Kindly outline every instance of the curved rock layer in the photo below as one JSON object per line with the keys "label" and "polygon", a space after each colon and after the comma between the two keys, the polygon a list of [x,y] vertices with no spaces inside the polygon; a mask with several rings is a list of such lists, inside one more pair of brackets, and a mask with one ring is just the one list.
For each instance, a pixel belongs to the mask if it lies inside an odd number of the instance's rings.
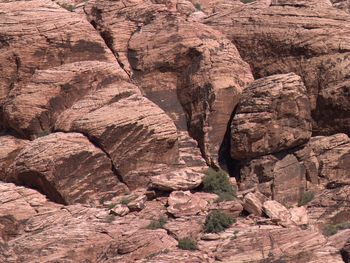
{"label": "curved rock layer", "polygon": [[38,139],[37,139],[26,146],[19,152],[5,177],[5,181],[14,182],[20,185],[28,186],[37,189],[45,194],[52,200],[56,202],[65,204],[84,203],[98,204],[101,200],[110,199],[127,191],[127,187],[118,180],[117,175],[113,173],[111,161],[104,152],[94,146],[87,138],[80,134],[71,133],[67,134],[61,133],[55,133]]}
{"label": "curved rock layer", "polygon": [[[175,12],[171,12],[160,4],[150,4],[146,1],[138,1],[137,5],[120,6],[111,1],[96,2],[89,3],[86,8],[89,18],[104,38],[108,39],[116,53],[120,54],[120,58],[127,56],[132,72],[132,77],[145,93],[147,97],[158,105],[173,119],[179,130],[189,130],[190,135],[197,141],[206,160],[209,164],[217,164],[218,151],[227,127],[227,123],[230,118],[232,109],[237,102],[239,93],[253,79],[248,65],[242,61],[235,47],[220,33],[199,23],[186,21],[184,17]],[[133,18],[137,15],[138,19]]]}
{"label": "curved rock layer", "polygon": [[0,61],[0,69],[2,73],[0,79],[0,104],[8,95],[9,91],[17,87],[18,83],[24,82],[35,73],[36,69],[46,69],[68,63],[79,61],[93,60],[100,61],[113,61],[114,57],[105,45],[100,36],[96,34],[92,26],[82,17],[73,14],[62,8],[50,1],[33,0],[31,1],[19,1],[7,3],[0,3],[0,10],[6,10],[0,14],[0,46],[1,50]]}
{"label": "curved rock layer", "polygon": [[[194,157],[188,158],[187,145],[179,149],[179,144],[186,143],[188,135],[178,133],[173,121],[156,105],[142,95],[139,88],[132,84],[127,73],[118,65],[117,61],[93,27],[79,15],[67,11],[68,6],[35,1],[17,2],[2,4],[7,13],[2,15],[1,21],[8,20],[12,23],[4,23],[2,36],[7,40],[3,47],[5,54],[13,53],[17,54],[21,65],[18,78],[12,79],[13,85],[10,90],[4,90],[4,97],[1,101],[2,113],[0,118],[4,118],[7,129],[13,130],[21,137],[35,139],[58,131],[82,133],[112,160],[114,170],[127,185],[133,188],[148,186],[151,175],[162,175],[168,172],[169,167],[173,167],[174,177],[184,190],[200,185],[202,176],[199,172],[206,167],[199,153],[196,152],[197,144],[189,144]],[[36,11],[41,9],[42,15],[26,23]],[[19,28],[24,23],[26,34],[19,39],[21,32]],[[187,176],[194,180],[195,185],[188,186]],[[22,184],[33,184],[28,177],[27,182],[21,181]],[[5,64],[0,69],[7,76]],[[20,45],[24,46],[27,40],[27,47],[19,49]],[[85,44],[76,48],[79,43]],[[31,41],[37,41],[31,46]],[[8,72],[12,77],[14,72]],[[31,70],[26,69],[32,65]]]}
{"label": "curved rock layer", "polygon": [[[12,89],[5,101],[4,106],[4,115],[9,127],[15,130],[20,134],[26,137],[33,138],[47,134],[52,130],[59,115],[64,111],[70,109],[74,103],[86,95],[96,92],[108,85],[115,82],[126,82],[128,79],[125,73],[113,63],[93,61],[85,61],[66,64],[48,69],[42,70],[36,70],[32,77],[22,84],[18,84],[16,88]],[[124,96],[134,93],[139,93],[137,87],[132,87],[129,85],[128,90],[121,92]]]}
{"label": "curved rock layer", "polygon": [[348,133],[350,127],[349,104],[349,81],[348,77],[350,52],[350,19],[349,15],[330,6],[326,3],[315,1],[273,1],[269,7],[257,7],[249,4],[239,8],[233,8],[228,12],[219,13],[205,19],[205,23],[225,33],[237,47],[243,59],[252,65],[254,76],[258,78],[274,74],[294,72],[302,77],[307,89],[315,122],[313,126],[314,132],[318,134],[332,134],[338,132]]}

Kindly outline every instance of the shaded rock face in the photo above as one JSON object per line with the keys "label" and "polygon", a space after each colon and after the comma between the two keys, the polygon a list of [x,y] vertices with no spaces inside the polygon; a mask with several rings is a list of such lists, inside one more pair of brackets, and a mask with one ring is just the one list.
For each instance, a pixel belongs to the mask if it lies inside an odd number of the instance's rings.
{"label": "shaded rock face", "polygon": [[51,135],[40,138],[30,143],[19,152],[4,180],[35,188],[46,194],[53,201],[65,204],[84,203],[89,203],[98,204],[100,200],[109,199],[116,195],[124,193],[128,189],[125,185],[119,182],[117,175],[112,172],[112,165],[108,157],[99,149],[92,144],[82,134],[73,134],[56,133]]}
{"label": "shaded rock face", "polygon": [[[219,148],[227,128],[227,123],[230,118],[232,110],[238,99],[238,95],[247,83],[253,79],[248,65],[242,61],[235,47],[220,33],[199,23],[187,21],[176,13],[170,12],[159,4],[147,4],[147,1],[139,1],[138,5],[117,6],[106,0],[105,2],[93,2],[86,7],[89,18],[104,37],[107,33],[116,53],[120,54],[119,59],[122,60],[124,56],[128,57],[132,73],[132,77],[145,93],[147,97],[158,105],[173,119],[179,130],[189,130],[190,135],[196,139],[207,162],[216,164]],[[138,13],[137,24],[132,17]],[[129,30],[123,30],[126,26]]]}
{"label": "shaded rock face", "polygon": [[[349,56],[349,26],[350,17],[345,13],[318,1],[273,1],[270,6],[263,8],[258,8],[253,5],[246,5],[242,7],[231,9],[231,12],[225,12],[217,14],[205,20],[205,23],[225,33],[237,47],[241,55],[252,67],[254,76],[258,78],[276,74],[294,72],[301,76],[306,86],[311,105],[314,122],[313,129],[316,134],[331,134],[339,132],[347,133],[349,129],[349,82],[348,78]],[[323,32],[331,32],[331,37]]]}
{"label": "shaded rock face", "polygon": [[288,154],[288,150],[304,144],[311,138],[311,115],[309,103],[305,88],[299,76],[292,74],[276,75],[261,79],[254,82],[244,90],[241,100],[234,112],[231,124],[231,156],[235,161],[239,160],[241,164],[240,174],[241,188],[248,188],[260,184],[260,191],[282,203],[294,203],[299,200],[306,187],[306,171],[295,156]]}
{"label": "shaded rock face", "polygon": [[254,82],[244,90],[231,124],[231,157],[237,160],[248,159],[281,151],[303,144],[309,140],[311,136],[311,118],[309,102],[307,97],[305,88],[300,77],[294,74],[288,74],[286,75],[276,75],[258,80]]}
{"label": "shaded rock face", "polygon": [[14,160],[19,152],[23,147],[27,145],[28,141],[24,140],[18,139],[12,136],[0,136],[0,179],[3,180],[7,174],[7,170]]}
{"label": "shaded rock face", "polygon": [[241,164],[240,174],[241,180],[240,188],[247,189],[258,185],[259,190],[266,195],[286,204],[292,204],[301,199],[303,193],[309,189],[313,190],[313,186],[333,188],[349,184],[350,173],[348,168],[349,160],[349,139],[347,135],[343,134],[338,134],[331,136],[324,136],[312,137],[310,142],[297,149],[292,149],[288,151],[260,157]]}
{"label": "shaded rock face", "polygon": [[327,224],[336,224],[346,222],[348,221],[350,213],[350,185],[345,186],[332,189],[327,189],[323,191],[314,198],[308,205],[308,212],[311,223],[316,224],[322,227]]}
{"label": "shaded rock face", "polygon": [[[171,14],[156,17],[151,23],[146,25],[139,31],[132,35],[129,44],[129,57],[134,73],[134,78],[150,99],[154,101],[173,118],[179,129],[188,129],[191,136],[197,140],[204,155],[209,163],[215,163],[219,149],[227,127],[227,123],[230,118],[232,109],[237,102],[237,96],[248,82],[252,80],[249,68],[241,59],[235,47],[219,33],[200,24],[187,22]],[[162,79],[162,83],[157,83],[158,79]],[[175,103],[169,104],[169,100]]]}

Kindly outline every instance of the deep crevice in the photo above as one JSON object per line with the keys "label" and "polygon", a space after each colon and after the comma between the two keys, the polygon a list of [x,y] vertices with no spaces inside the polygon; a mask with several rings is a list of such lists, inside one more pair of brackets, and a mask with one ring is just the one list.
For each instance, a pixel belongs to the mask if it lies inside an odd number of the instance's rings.
{"label": "deep crevice", "polygon": [[[130,73],[126,70],[125,69],[125,65],[120,61],[118,52],[113,48],[113,44],[114,42],[113,37],[109,29],[104,29],[102,25],[98,22],[102,20],[102,12],[99,8],[93,7],[91,12],[91,16],[95,18],[93,19],[87,19],[89,22],[99,34],[110,51],[111,51],[120,67],[129,77],[130,78],[131,77]],[[85,11],[84,7],[84,12],[87,17],[89,17],[89,14]]]}
{"label": "deep crevice", "polygon": [[45,195],[50,201],[64,205],[68,205],[62,196],[55,188],[41,173],[34,171],[29,171],[24,173],[20,173],[17,177],[14,182],[17,185],[24,186],[29,188],[34,189]]}
{"label": "deep crevice", "polygon": [[236,114],[238,108],[238,104],[237,104],[231,114],[230,118],[228,122],[226,131],[222,142],[219,149],[218,159],[219,165],[222,169],[228,172],[230,176],[234,177],[238,180],[240,180],[240,161],[236,160],[232,158],[230,153],[231,147],[231,124],[233,119]]}
{"label": "deep crevice", "polygon": [[127,186],[127,185],[124,181],[122,176],[119,170],[116,168],[110,155],[100,144],[97,139],[92,136],[90,136],[86,133],[79,131],[65,131],[57,129],[55,132],[70,133],[77,133],[81,134],[86,138],[88,139],[90,143],[94,145],[95,147],[99,149],[107,156],[111,163],[111,169],[113,173],[118,179],[119,181]]}

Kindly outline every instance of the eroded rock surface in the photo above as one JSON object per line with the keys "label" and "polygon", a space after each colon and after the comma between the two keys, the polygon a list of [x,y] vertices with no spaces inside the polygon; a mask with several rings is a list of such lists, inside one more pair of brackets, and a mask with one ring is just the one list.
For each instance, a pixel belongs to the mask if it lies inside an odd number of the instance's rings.
{"label": "eroded rock surface", "polygon": [[303,82],[300,77],[294,74],[287,74],[285,75],[276,75],[258,80],[254,82],[244,90],[238,106],[235,111],[231,126],[231,154],[232,158],[239,160],[252,158],[277,152],[303,144],[309,140],[311,136],[311,126],[310,105]]}
{"label": "eroded rock surface", "polygon": [[[188,130],[191,136],[196,139],[208,163],[217,163],[217,156],[232,110],[238,99],[237,95],[241,92],[245,85],[252,81],[252,77],[249,67],[240,57],[235,47],[221,34],[211,28],[195,22],[189,22],[177,13],[171,12],[162,4],[151,4],[146,1],[138,1],[138,5],[132,5],[128,3],[124,6],[115,5],[114,2],[106,1],[101,3],[96,1],[88,5],[86,9],[90,19],[103,36],[109,40],[116,53],[120,54],[120,61],[127,55],[132,71],[132,77],[143,90],[148,98],[157,104],[173,119],[179,130]],[[138,19],[133,18],[137,15]]]}
{"label": "eroded rock surface", "polygon": [[94,146],[87,138],[80,134],[72,133],[68,134],[62,133],[56,133],[40,138],[30,143],[21,150],[16,157],[5,179],[7,181],[35,188],[44,193],[53,201],[65,204],[84,203],[98,204],[100,200],[109,199],[116,195],[122,194],[127,191],[127,187],[119,181],[117,175],[113,173],[112,164],[110,160],[104,152]]}
{"label": "eroded rock surface", "polygon": [[308,92],[308,96],[311,102],[312,115],[315,122],[313,126],[314,131],[320,134],[330,134],[338,132],[347,132],[349,128],[349,106],[348,93],[349,81],[347,77],[349,65],[349,24],[350,18],[348,14],[332,7],[324,1],[274,1],[267,7],[257,7],[253,5],[246,5],[235,8],[231,8],[229,12],[218,13],[206,19],[205,23],[225,33],[237,47],[243,59],[251,65],[256,78],[277,74],[294,72],[302,77]]}

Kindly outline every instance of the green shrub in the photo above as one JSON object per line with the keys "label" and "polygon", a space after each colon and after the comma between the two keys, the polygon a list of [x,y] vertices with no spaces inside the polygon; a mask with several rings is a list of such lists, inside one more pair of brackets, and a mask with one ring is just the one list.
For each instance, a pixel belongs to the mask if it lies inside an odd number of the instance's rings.
{"label": "green shrub", "polygon": [[309,191],[310,192],[304,192],[300,200],[299,201],[298,206],[303,206],[305,205],[314,199],[315,194],[314,193]]}
{"label": "green shrub", "polygon": [[235,197],[235,192],[231,184],[230,183],[228,175],[222,170],[216,171],[214,169],[210,168],[206,171],[204,178],[203,179],[203,191],[217,194],[219,197],[218,201],[229,201],[234,199]]}
{"label": "green shrub", "polygon": [[127,198],[123,198],[118,202],[123,205],[128,205],[131,201],[131,199]]}
{"label": "green shrub", "polygon": [[116,204],[114,203],[112,203],[108,205],[108,209],[110,210],[114,208],[115,208]]}
{"label": "green shrub", "polygon": [[70,4],[64,3],[60,4],[59,5],[68,11],[73,12],[75,8],[75,6]]}
{"label": "green shrub", "polygon": [[182,249],[183,250],[195,250],[197,249],[197,245],[196,241],[191,238],[187,237],[186,238],[180,239],[178,242],[178,248]]}
{"label": "green shrub", "polygon": [[156,220],[152,220],[148,226],[147,228],[150,229],[154,230],[157,229],[163,228],[167,221],[167,218],[162,216],[163,217],[161,217]]}
{"label": "green shrub", "polygon": [[235,222],[230,216],[223,212],[219,210],[214,210],[208,214],[205,221],[204,228],[204,232],[207,233],[218,233],[223,231],[226,229]]}
{"label": "green shrub", "polygon": [[195,3],[194,5],[196,9],[200,11],[201,9],[201,7],[200,3]]}
{"label": "green shrub", "polygon": [[254,2],[256,0],[241,0],[241,2],[245,4],[248,3]]}
{"label": "green shrub", "polygon": [[335,234],[339,231],[341,230],[350,229],[350,222],[342,222],[344,223],[335,224],[331,224],[325,225],[325,227],[323,229],[323,234],[326,236],[330,236]]}

